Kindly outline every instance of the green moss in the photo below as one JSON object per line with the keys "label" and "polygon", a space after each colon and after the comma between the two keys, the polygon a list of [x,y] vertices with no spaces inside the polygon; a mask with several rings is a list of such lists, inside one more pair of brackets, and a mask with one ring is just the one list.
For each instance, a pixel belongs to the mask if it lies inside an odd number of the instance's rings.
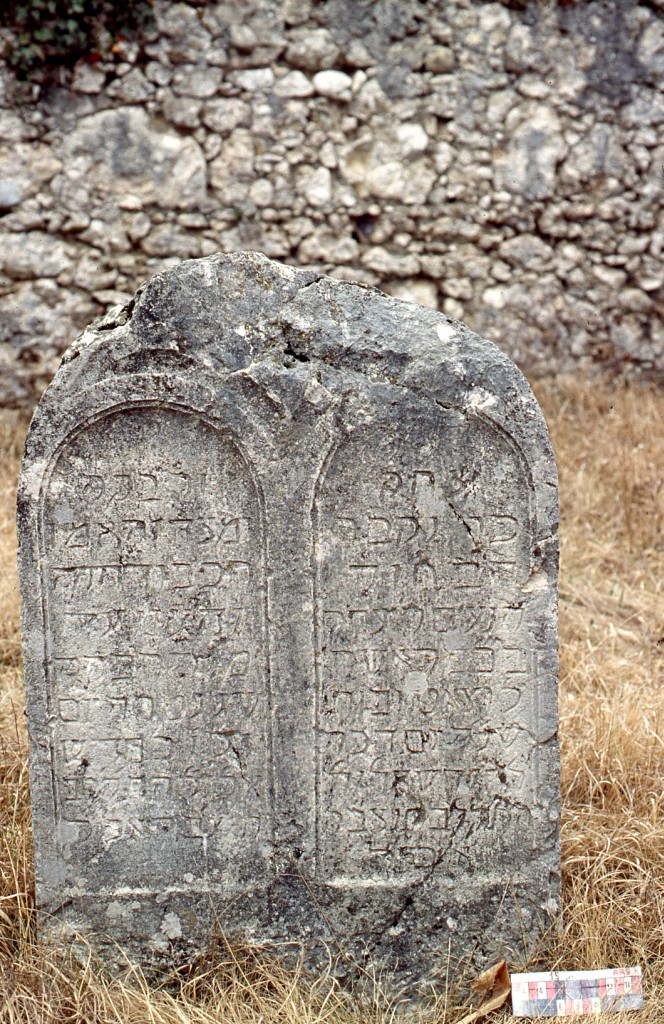
{"label": "green moss", "polygon": [[256,282],[258,284],[265,288],[266,291],[272,291],[274,286],[270,277],[263,270],[260,266],[247,266],[247,273],[251,275]]}

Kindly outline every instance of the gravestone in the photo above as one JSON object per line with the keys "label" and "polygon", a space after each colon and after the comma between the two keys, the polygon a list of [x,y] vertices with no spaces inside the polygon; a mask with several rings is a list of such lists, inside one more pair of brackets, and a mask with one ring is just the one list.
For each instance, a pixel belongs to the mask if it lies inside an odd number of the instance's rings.
{"label": "gravestone", "polygon": [[341,940],[349,957],[383,964],[414,990],[444,975],[448,956],[517,955],[557,904],[559,805],[556,699],[557,493],[555,467],[542,415],[524,378],[501,351],[437,312],[394,300],[375,290],[274,264],[259,254],[233,254],[186,262],[148,282],[129,305],[95,324],[70,348],[35,414],[25,449],[19,500],[20,571],[38,900],[44,936],[86,936],[113,962],[119,947],[145,964],[169,963],[199,950],[216,928],[266,942],[303,942],[314,959]]}

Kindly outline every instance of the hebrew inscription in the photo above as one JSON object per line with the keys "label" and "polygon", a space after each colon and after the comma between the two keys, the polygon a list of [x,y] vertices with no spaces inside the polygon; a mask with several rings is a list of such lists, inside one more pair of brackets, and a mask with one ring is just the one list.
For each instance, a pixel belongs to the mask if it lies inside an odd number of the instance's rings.
{"label": "hebrew inscription", "polygon": [[559,891],[559,801],[557,723],[557,479],[545,425],[527,382],[499,350],[441,314],[360,286],[274,263],[259,254],[237,253],[183,262],[144,285],[125,309],[111,312],[73,344],[39,405],[27,438],[18,497],[19,557],[39,929],[44,939],[82,936],[113,966],[127,956],[157,970],[196,957],[218,931],[304,953],[312,968],[328,970],[328,950],[343,941],[343,971],[365,962],[394,973],[401,991],[431,993],[444,978],[449,955],[480,965],[522,952],[556,910]]}
{"label": "hebrew inscription", "polygon": [[74,434],[58,458],[47,489],[43,519],[45,588],[52,683],[52,712],[57,811],[68,864],[87,878],[136,887],[206,881],[243,879],[264,871],[263,854],[270,837],[268,707],[264,610],[263,529],[258,494],[245,459],[232,441],[194,415],[172,410],[141,407],[113,412]]}
{"label": "hebrew inscription", "polygon": [[398,423],[382,418],[377,425],[361,428],[336,448],[319,486],[316,513],[318,563],[317,616],[319,634],[318,789],[318,838],[321,876],[337,884],[416,881],[442,865],[444,872],[480,870],[492,864],[513,862],[515,837],[532,833],[530,810],[537,782],[528,733],[532,722],[536,658],[523,627],[523,599],[518,590],[528,577],[531,524],[528,505],[509,496],[527,489],[526,468],[516,449],[482,422],[432,410],[403,400]]}

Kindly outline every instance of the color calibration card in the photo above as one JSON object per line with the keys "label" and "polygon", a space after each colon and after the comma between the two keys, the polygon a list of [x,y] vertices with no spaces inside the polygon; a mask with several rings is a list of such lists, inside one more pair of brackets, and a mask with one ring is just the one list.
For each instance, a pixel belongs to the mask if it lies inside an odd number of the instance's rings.
{"label": "color calibration card", "polygon": [[568,971],[511,974],[513,1011],[514,1016],[527,1017],[547,1016],[556,1017],[598,1013],[642,1008],[644,1004],[641,971],[641,967],[590,971]]}

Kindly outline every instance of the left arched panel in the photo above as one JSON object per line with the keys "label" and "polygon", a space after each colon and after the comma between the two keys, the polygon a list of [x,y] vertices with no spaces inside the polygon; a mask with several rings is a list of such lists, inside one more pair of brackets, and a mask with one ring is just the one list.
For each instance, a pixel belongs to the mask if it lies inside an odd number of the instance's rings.
{"label": "left arched panel", "polygon": [[54,459],[41,487],[39,525],[39,560],[43,609],[44,659],[56,853],[62,871],[63,895],[72,888],[83,895],[99,894],[109,886],[144,893],[181,889],[239,891],[266,878],[271,841],[270,714],[264,585],[264,535],[262,499],[247,459],[231,436],[188,408],[141,403],[108,410],[70,433]]}

